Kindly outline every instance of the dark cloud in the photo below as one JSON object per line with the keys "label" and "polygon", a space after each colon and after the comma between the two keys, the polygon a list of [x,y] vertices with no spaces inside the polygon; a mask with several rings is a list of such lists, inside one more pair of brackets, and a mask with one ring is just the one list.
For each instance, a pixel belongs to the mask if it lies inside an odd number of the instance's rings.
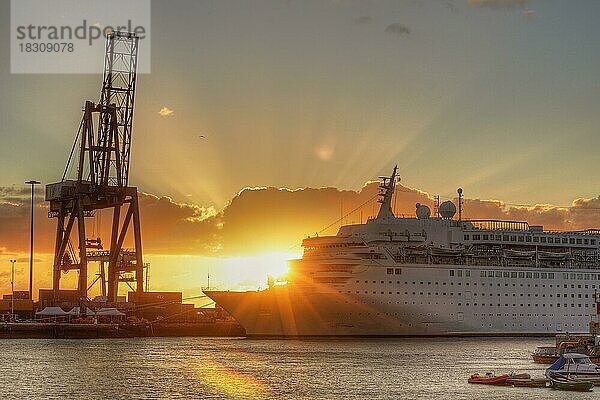
{"label": "dark cloud", "polygon": [[[306,235],[323,234],[335,234],[340,224],[340,213],[344,213],[343,224],[357,223],[375,215],[378,210],[377,196],[378,182],[368,182],[360,191],[340,190],[336,188],[308,188],[292,190],[271,187],[263,188],[247,188],[239,192],[222,211],[193,204],[177,202],[166,196],[161,197],[143,193],[139,193],[144,252],[148,254],[174,254],[235,255],[296,248]],[[569,208],[550,205],[518,206],[509,205],[497,200],[465,199],[463,218],[526,221],[533,225],[542,225],[547,229],[581,230],[600,227],[600,198],[576,199]],[[29,204],[25,195],[21,202],[7,202],[0,198],[0,251],[26,253],[29,249]],[[56,219],[47,219],[47,204],[38,200],[36,208],[36,252],[53,253]],[[399,185],[394,200],[395,213],[399,216],[414,217],[415,203],[425,204],[433,208],[432,197],[420,190]],[[88,221],[88,237],[101,236],[107,243],[112,213],[104,211]],[[12,198],[17,196],[5,188],[0,188],[0,193]],[[131,237],[127,237],[125,247],[131,246]]]}
{"label": "dark cloud", "polygon": [[392,23],[385,28],[385,32],[389,34],[392,34],[400,36],[405,36],[410,34],[411,30],[406,26],[400,23]]}
{"label": "dark cloud", "polygon": [[181,254],[210,253],[217,250],[219,241],[216,236],[219,230],[217,217],[217,212],[212,208],[207,208],[192,204],[174,202],[171,198],[165,196],[160,197],[149,194],[139,193],[139,200],[142,229],[142,235],[144,250],[149,252],[169,254]]}
{"label": "dark cloud", "polygon": [[373,20],[371,16],[359,16],[353,21],[357,24],[371,24]]}

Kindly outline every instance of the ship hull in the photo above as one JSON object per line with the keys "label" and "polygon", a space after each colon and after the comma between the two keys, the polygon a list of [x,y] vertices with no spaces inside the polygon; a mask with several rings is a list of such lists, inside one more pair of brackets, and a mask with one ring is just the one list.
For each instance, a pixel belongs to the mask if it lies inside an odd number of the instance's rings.
{"label": "ship hull", "polygon": [[[480,278],[482,267],[430,266],[402,267],[402,276],[389,276],[383,267],[366,267],[360,275],[353,276],[346,284],[335,287],[287,284],[260,291],[239,292],[231,291],[204,291],[207,295],[234,317],[246,330],[248,336],[271,337],[334,336],[492,336],[553,335],[563,332],[586,332],[589,320],[595,313],[592,301],[587,299],[590,290],[580,289],[574,284],[564,306],[562,298],[566,282],[556,279],[533,283],[523,279],[501,278]],[[556,278],[560,276],[560,270],[554,270]]]}

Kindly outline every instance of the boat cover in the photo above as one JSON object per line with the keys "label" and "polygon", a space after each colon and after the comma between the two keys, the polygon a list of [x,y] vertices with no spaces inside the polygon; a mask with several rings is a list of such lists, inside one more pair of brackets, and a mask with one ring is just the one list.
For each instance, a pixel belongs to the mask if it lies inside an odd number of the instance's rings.
{"label": "boat cover", "polygon": [[565,363],[565,359],[563,355],[561,354],[557,360],[548,368],[550,370],[557,371],[562,369]]}

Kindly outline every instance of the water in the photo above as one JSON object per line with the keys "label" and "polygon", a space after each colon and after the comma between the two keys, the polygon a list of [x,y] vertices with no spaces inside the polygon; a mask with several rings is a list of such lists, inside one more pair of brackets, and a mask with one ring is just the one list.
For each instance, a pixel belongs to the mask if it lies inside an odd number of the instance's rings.
{"label": "water", "polygon": [[453,399],[572,399],[596,397],[598,393],[566,393],[544,388],[524,388],[496,387],[467,384],[467,378],[471,373],[493,371],[498,374],[515,370],[529,373],[534,377],[543,377],[545,366],[531,362],[530,353],[537,345],[551,344],[554,339],[542,338],[513,339],[481,338],[281,341],[273,340],[183,338],[143,338],[137,339],[83,340],[0,340],[0,359],[2,363],[2,383],[0,387],[0,399],[168,399],[172,398],[205,399],[423,399],[448,398]]}

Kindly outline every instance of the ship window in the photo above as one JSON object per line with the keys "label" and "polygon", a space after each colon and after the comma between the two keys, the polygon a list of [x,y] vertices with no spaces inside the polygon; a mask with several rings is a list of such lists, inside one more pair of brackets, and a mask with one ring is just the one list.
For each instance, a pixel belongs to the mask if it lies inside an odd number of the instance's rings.
{"label": "ship window", "polygon": [[569,241],[570,244],[575,244],[575,239],[574,238],[570,238]]}
{"label": "ship window", "polygon": [[541,243],[546,243],[546,237],[541,237],[540,240]]}
{"label": "ship window", "polygon": [[387,274],[389,275],[393,275],[394,273],[394,269],[392,268],[387,268]]}
{"label": "ship window", "polygon": [[483,240],[489,240],[489,235],[487,234],[483,234]]}
{"label": "ship window", "polygon": [[512,235],[510,238],[511,241],[516,241],[516,235]]}
{"label": "ship window", "polygon": [[486,271],[480,271],[480,277],[486,277]]}
{"label": "ship window", "polygon": [[577,239],[577,244],[582,244],[582,239],[580,238]]}
{"label": "ship window", "polygon": [[519,272],[518,275],[519,278],[523,278],[525,277],[525,273],[523,272]]}
{"label": "ship window", "polygon": [[401,275],[402,270],[400,269],[402,268],[396,268],[395,267],[394,272],[397,275]]}
{"label": "ship window", "polygon": [[533,237],[533,242],[535,242],[535,243],[539,242],[539,238],[536,236]]}
{"label": "ship window", "polygon": [[518,239],[519,242],[523,242],[524,240],[524,236],[519,236]]}
{"label": "ship window", "polygon": [[547,279],[547,273],[541,273],[541,279]]}
{"label": "ship window", "polygon": [[517,272],[511,272],[511,278],[517,278]]}
{"label": "ship window", "polygon": [[[585,280],[589,280],[590,278],[590,274],[584,274],[584,278]],[[586,287],[587,289],[587,284]]]}
{"label": "ship window", "polygon": [[454,276],[455,275],[455,271],[454,270],[450,270],[450,276]]}
{"label": "ship window", "polygon": [[502,271],[495,271],[495,277],[502,277]]}
{"label": "ship window", "polygon": [[495,240],[500,241],[501,239],[501,235],[496,235],[495,238]]}
{"label": "ship window", "polygon": [[509,236],[507,235],[503,235],[503,241],[509,241]]}
{"label": "ship window", "polygon": [[526,242],[531,242],[532,238],[531,240],[531,236],[526,236],[525,238]]}
{"label": "ship window", "polygon": [[582,278],[583,280],[583,274],[577,274],[577,279],[581,280]]}
{"label": "ship window", "polygon": [[[466,270],[468,271],[465,271],[465,275],[466,277],[470,277],[470,270]],[[437,285],[437,282],[436,283]]]}
{"label": "ship window", "polygon": [[587,244],[585,245],[589,244],[589,240],[588,239],[584,239],[584,244]]}
{"label": "ship window", "polygon": [[526,272],[526,278],[532,278],[532,273],[530,272]]}
{"label": "ship window", "polygon": [[506,271],[504,272],[503,273],[503,277],[506,278],[510,277],[510,273]]}
{"label": "ship window", "polygon": [[476,234],[473,235],[473,240],[480,240],[481,238],[479,234],[474,235]]}
{"label": "ship window", "polygon": [[538,279],[539,279],[540,275],[539,273],[535,272],[533,274],[533,278]]}
{"label": "ship window", "polygon": [[547,243],[553,243],[554,241],[552,237],[548,237],[547,241],[549,242]]}
{"label": "ship window", "polygon": [[596,245],[596,239],[590,239],[591,246],[592,245]]}
{"label": "ship window", "polygon": [[563,244],[567,244],[568,242],[568,238],[562,238],[562,242]]}
{"label": "ship window", "polygon": [[469,240],[469,235],[467,234],[464,235],[464,240]]}
{"label": "ship window", "polygon": [[[570,273],[570,279],[574,279],[576,278],[576,274],[574,273]],[[573,284],[572,287],[574,287]]]}

